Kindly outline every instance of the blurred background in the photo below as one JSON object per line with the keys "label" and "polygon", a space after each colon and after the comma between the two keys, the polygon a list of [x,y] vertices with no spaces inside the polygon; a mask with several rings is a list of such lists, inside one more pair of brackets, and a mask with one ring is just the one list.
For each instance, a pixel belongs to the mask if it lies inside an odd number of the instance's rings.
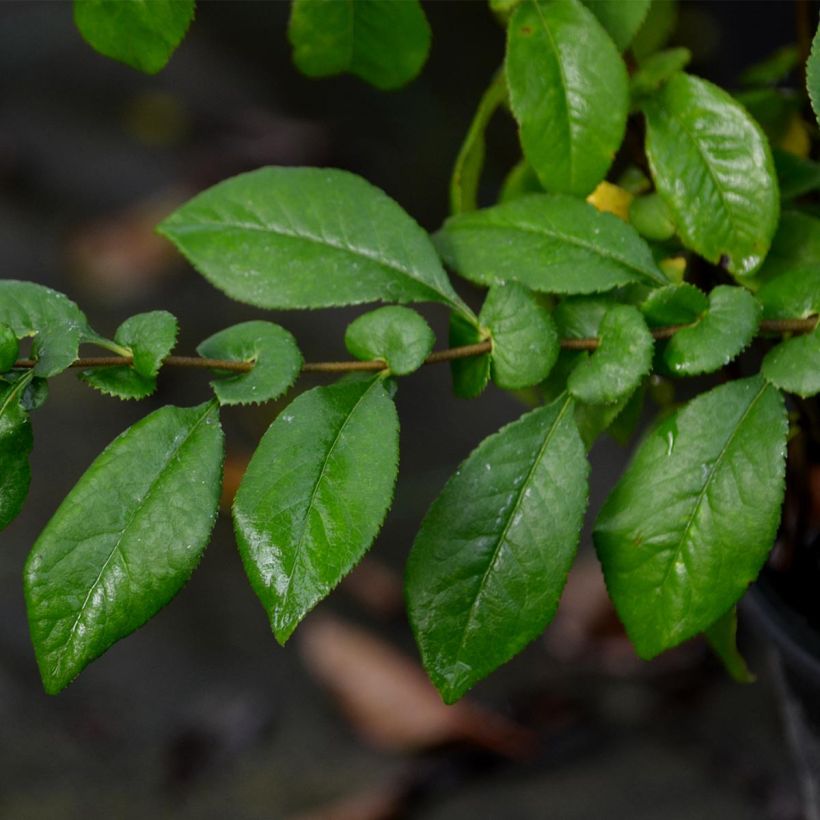
{"label": "blurred background", "polygon": [[[68,374],[52,381],[50,400],[36,415],[32,489],[24,512],[0,539],[0,818],[259,818],[381,820],[388,818],[724,818],[795,820],[801,817],[794,768],[786,748],[766,646],[746,630],[741,638],[760,681],[751,687],[733,684],[697,640],[649,664],[637,661],[608,605],[587,532],[558,617],[546,634],[452,709],[444,708],[421,671],[403,610],[401,568],[424,512],[458,462],[485,436],[521,413],[523,405],[492,387],[476,402],[452,398],[447,367],[437,365],[401,381],[402,459],[395,504],[369,557],[305,623],[285,650],[276,645],[236,553],[228,515],[222,515],[202,564],[179,597],[140,631],[115,646],[56,699],[43,694],[28,636],[20,576],[25,557],[44,523],[99,451],[122,430],[160,404],[202,402],[209,394],[205,373],[164,372],[156,397],[138,404],[101,397]],[[69,2],[0,3],[0,275],[49,285],[70,295],[105,336],[136,311],[167,308],[180,319],[179,353],[191,353],[201,339],[230,324],[264,315],[225,298],[189,269],[152,228],[168,212],[197,191],[231,175],[267,164],[337,166],[359,173],[387,192],[430,230],[446,217],[450,168],[481,92],[503,58],[503,33],[483,2],[430,2],[425,7],[434,32],[431,57],[421,77],[402,91],[384,94],[351,77],[308,81],[290,63],[286,2],[200,2],[196,21],[167,68],[157,78],[144,76],[95,54],[74,30]],[[795,12],[791,2],[683,2],[676,42],[694,51],[692,71],[731,87],[742,68],[795,39]],[[359,311],[265,314],[295,333],[307,360],[345,358],[343,328]],[[282,406],[223,411],[228,444],[225,508],[259,437]],[[592,517],[630,453],[606,437],[592,450]],[[491,127],[486,186],[491,194],[518,155],[512,123],[500,118]],[[422,308],[444,345],[446,312]]]}

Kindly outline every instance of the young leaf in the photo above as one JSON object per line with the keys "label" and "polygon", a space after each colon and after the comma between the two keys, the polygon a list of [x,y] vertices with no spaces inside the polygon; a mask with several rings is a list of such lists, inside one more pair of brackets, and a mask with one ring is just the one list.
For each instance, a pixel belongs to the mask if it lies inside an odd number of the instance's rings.
{"label": "young leaf", "polygon": [[799,62],[799,53],[797,47],[792,44],[778,49],[762,61],[747,68],[741,75],[740,80],[743,85],[752,87],[761,86],[776,85],[785,79],[797,66]]}
{"label": "young leaf", "polygon": [[676,230],[670,211],[661,197],[656,192],[647,195],[634,198],[630,204],[629,213],[629,221],[642,237],[657,242],[663,242],[672,238]]}
{"label": "young leaf", "polygon": [[19,353],[19,343],[16,335],[12,328],[5,324],[0,323],[0,373],[4,373],[10,371],[17,360]]}
{"label": "young leaf", "polygon": [[820,330],[816,327],[811,333],[794,337],[782,342],[768,352],[763,361],[761,372],[768,381],[781,389],[805,398],[820,393]]}
{"label": "young leaf", "polygon": [[810,55],[806,65],[806,84],[812,107],[815,113],[818,123],[820,123],[820,25],[818,28],[813,39]]}
{"label": "young leaf", "polygon": [[408,308],[397,306],[387,306],[362,315],[349,325],[345,334],[345,344],[350,354],[361,360],[381,359],[386,362],[387,367],[392,374],[405,375],[419,368],[433,348],[435,337],[427,322],[416,312]]}
{"label": "young leaf", "polygon": [[233,513],[240,554],[252,586],[268,614],[276,639],[283,645],[306,614],[354,567],[374,540],[391,503],[398,465],[398,421],[395,407],[381,379],[377,378],[314,388],[296,398],[271,425],[250,462],[235,499]]}
{"label": "young leaf", "polygon": [[[454,393],[461,398],[469,399],[474,398],[481,394],[489,382],[491,370],[491,355],[487,353],[459,359],[452,360],[450,364]],[[477,344],[485,340],[478,327],[458,314],[452,313],[450,318],[449,335],[449,347],[459,347]]]}
{"label": "young leaf", "polygon": [[685,282],[678,285],[672,285],[652,291],[647,298],[641,305],[641,310],[648,323],[653,326],[668,326],[690,324],[699,319],[709,308],[709,299],[702,291],[690,284]]}
{"label": "young leaf", "polygon": [[480,313],[479,320],[481,326],[490,330],[492,341],[491,366],[493,379],[498,386],[507,389],[519,389],[537,384],[545,379],[556,362],[560,348],[556,327],[550,314],[530,291],[515,283],[491,286]]}
{"label": "young leaf", "polygon": [[74,21],[84,39],[97,51],[105,56],[119,61],[147,74],[155,74],[164,67],[183,38],[194,16],[194,0],[78,0],[74,0]]}
{"label": "young leaf", "polygon": [[43,286],[31,282],[12,280],[0,280],[0,322],[13,330],[18,339],[28,336],[34,336],[33,355],[38,361],[33,371],[40,377],[49,377],[64,371],[76,358],[81,339],[90,332],[86,318],[75,303],[62,294]]}
{"label": "young leaf", "polygon": [[31,477],[28,457],[33,445],[32,431],[28,414],[22,405],[22,396],[33,376],[28,372],[12,383],[0,382],[0,530],[4,529],[18,514],[27,495]]}
{"label": "young leaf", "polygon": [[679,330],[667,343],[663,351],[663,358],[672,373],[681,376],[690,376],[718,370],[733,359],[751,342],[757,330],[761,311],[760,303],[747,291],[741,287],[718,286],[709,294],[709,308],[694,325]]}
{"label": "young leaf", "polygon": [[714,652],[718,655],[726,670],[737,683],[753,683],[757,678],[750,670],[738,649],[736,640],[737,630],[737,608],[733,606],[729,611],[704,632],[706,638]]}
{"label": "young leaf", "polygon": [[633,99],[641,98],[656,91],[674,75],[688,65],[692,56],[688,48],[672,48],[649,56],[646,60],[641,62],[638,68],[632,75],[630,79],[630,93]]}
{"label": "young leaf", "polygon": [[724,261],[731,272],[740,276],[751,274],[760,264],[768,251],[779,217],[778,187],[768,144],[760,129],[743,108],[721,89],[699,78],[681,73],[671,78],[659,92],[643,104],[647,124],[646,150],[656,188],[669,207],[679,234],[685,245],[715,264]]}
{"label": "young leaf", "polygon": [[763,316],[767,319],[796,319],[807,318],[820,312],[820,259],[817,266],[804,269],[797,267],[793,270],[782,273],[767,281],[758,292],[757,297],[763,308]]}
{"label": "young leaf", "polygon": [[663,285],[669,282],[656,266],[649,248],[632,227],[610,214],[600,212],[590,204],[569,196],[544,194],[528,196],[478,211],[451,217],[434,239],[445,261],[462,276],[479,284],[490,285],[514,280],[535,291],[566,294],[604,291],[629,282],[643,282]]}
{"label": "young leaf", "polygon": [[678,16],[678,0],[652,0],[649,11],[641,27],[633,39],[631,50],[639,61],[644,61],[651,55],[665,46],[676,27]]}
{"label": "young leaf", "polygon": [[525,0],[516,9],[509,22],[505,69],[512,111],[518,123],[523,152],[548,191],[586,195],[603,179],[623,138],[628,110],[628,83],[625,65],[612,41],[591,12],[576,0]]}
{"label": "young leaf", "polygon": [[197,195],[164,221],[158,228],[212,284],[239,301],[266,308],[313,308],[378,301],[438,301],[471,315],[469,310],[455,293],[426,233],[397,204],[378,189],[354,174],[334,169],[268,167],[233,177]]}
{"label": "young leaf", "polygon": [[653,339],[639,310],[631,305],[615,305],[604,316],[599,327],[600,345],[589,358],[580,362],[569,376],[568,385],[570,393],[580,401],[591,404],[609,404],[628,398],[651,368],[652,362]]}
{"label": "young leaf", "polygon": [[477,201],[480,178],[484,163],[485,149],[485,131],[496,110],[507,98],[506,82],[502,71],[497,74],[482,97],[454,165],[450,186],[450,198],[451,210],[453,214],[472,211],[478,207]]}
{"label": "young leaf", "polygon": [[584,4],[590,9],[615,43],[619,50],[623,51],[627,48],[644,21],[649,10],[651,0],[583,0]]}
{"label": "young leaf", "polygon": [[133,358],[131,366],[119,366],[95,368],[84,371],[80,377],[88,384],[106,394],[125,399],[143,399],[156,390],[156,377],[163,361],[172,350],[176,341],[178,326],[176,318],[167,311],[154,311],[130,317],[120,326],[115,335],[115,342],[130,351]]}
{"label": "young leaf", "polygon": [[530,412],[483,441],[454,474],[431,507],[416,538],[407,564],[406,587],[409,615],[426,670],[447,703],[455,702],[475,683],[516,654],[545,629],[553,617],[577,548],[587,497],[588,462],[573,417],[573,402],[565,395],[553,403]]}
{"label": "young leaf", "polygon": [[420,3],[415,0],[293,0],[287,35],[293,48],[293,59],[300,71],[311,77],[323,77],[349,72],[382,90],[397,89],[414,79],[422,69],[430,48],[431,30]]}
{"label": "young leaf", "polygon": [[210,383],[221,405],[263,403],[280,397],[293,385],[302,368],[303,360],[295,339],[288,331],[273,323],[258,320],[243,323],[230,327],[208,338],[198,346],[197,351],[202,357],[252,363],[253,369],[246,373],[224,373],[223,377]]}
{"label": "young leaf", "polygon": [[736,602],[763,565],[776,535],[784,489],[785,451],[788,428],[786,410],[780,393],[759,377],[724,384],[700,396],[655,428],[641,445],[632,462],[605,503],[595,526],[594,538],[612,600],[640,657],[647,659],[709,628]]}
{"label": "young leaf", "polygon": [[25,591],[31,635],[46,692],[54,695],[70,683],[86,665],[143,624],[176,595],[194,570],[207,543],[216,518],[222,476],[223,438],[215,402],[191,408],[164,407],[148,416],[117,437],[93,463],[61,505],[36,542],[25,566]]}

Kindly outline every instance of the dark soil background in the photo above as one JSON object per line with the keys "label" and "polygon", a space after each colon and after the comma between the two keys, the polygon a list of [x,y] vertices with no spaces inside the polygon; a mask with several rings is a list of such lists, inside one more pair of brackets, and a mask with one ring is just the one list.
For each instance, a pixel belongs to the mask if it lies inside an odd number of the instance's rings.
{"label": "dark soil background", "polygon": [[[20,577],[25,556],[46,519],[99,451],[125,427],[162,403],[194,404],[209,394],[204,373],[163,372],[157,396],[140,404],[124,404],[94,393],[68,374],[53,381],[49,402],[35,417],[34,479],[26,508],[0,541],[0,818],[35,818],[388,818],[696,818],[796,820],[801,814],[764,645],[747,633],[743,637],[760,680],[754,687],[733,685],[698,641],[647,665],[635,660],[606,604],[587,536],[561,615],[545,636],[474,692],[465,710],[445,711],[419,676],[411,635],[401,612],[401,568],[416,528],[447,476],[481,438],[522,412],[522,404],[494,389],[473,403],[451,397],[447,367],[429,367],[401,383],[402,461],[396,503],[366,564],[312,616],[285,650],[277,646],[241,568],[227,515],[222,516],[202,564],[180,596],[139,632],[117,645],[56,699],[43,694],[29,642]],[[179,352],[192,352],[199,340],[232,323],[263,314],[225,299],[185,265],[150,229],[167,211],[199,189],[237,172],[268,164],[333,165],[360,173],[394,197],[430,230],[446,216],[448,173],[479,96],[503,56],[503,36],[484,2],[428,2],[435,45],[422,77],[399,93],[383,94],[352,78],[308,81],[290,64],[286,2],[202,2],[189,35],[165,71],[151,79],[94,54],[74,31],[70,3],[0,3],[0,275],[45,283],[69,294],[107,336],[133,312],[165,307],[180,318]],[[794,8],[791,2],[682,3],[679,40],[696,51],[692,71],[731,86],[741,68],[794,38]],[[357,310],[271,315],[296,335],[308,360],[344,357],[343,329]],[[232,482],[266,426],[282,407],[224,411]],[[593,450],[591,513],[596,512],[629,454],[607,438]],[[503,120],[491,128],[488,193],[516,159],[515,130]],[[443,343],[447,321],[443,309],[423,309]]]}

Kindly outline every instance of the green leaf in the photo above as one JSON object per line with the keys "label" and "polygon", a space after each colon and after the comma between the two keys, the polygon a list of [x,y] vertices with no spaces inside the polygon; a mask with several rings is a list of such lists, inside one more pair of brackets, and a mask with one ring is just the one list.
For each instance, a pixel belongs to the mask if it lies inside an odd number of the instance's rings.
{"label": "green leaf", "polygon": [[22,404],[22,396],[32,379],[32,374],[30,370],[11,384],[0,380],[0,530],[4,529],[19,513],[27,495],[31,478],[31,474],[28,457],[33,445],[32,429],[28,415]]}
{"label": "green leaf", "polygon": [[794,199],[816,191],[820,188],[820,163],[797,156],[791,152],[776,148],[772,149],[773,158],[778,178],[781,197],[783,201]]}
{"label": "green leaf", "polygon": [[194,0],[74,0],[74,21],[81,34],[88,44],[101,54],[124,63],[144,73],[155,74],[164,67],[183,38],[194,16]]}
{"label": "green leaf", "polygon": [[763,307],[763,318],[768,319],[804,319],[820,312],[820,265],[805,269],[798,268],[781,274],[766,282],[756,296]]}
{"label": "green leaf", "polygon": [[737,610],[734,606],[711,626],[705,630],[705,636],[713,650],[717,654],[727,671],[737,683],[753,683],[757,677],[751,672],[737,647],[736,639],[737,629]]}
{"label": "green leaf", "polygon": [[[474,398],[481,394],[489,382],[491,370],[491,353],[486,353],[454,360],[450,362],[454,393],[461,398],[469,399]],[[450,317],[449,336],[449,344],[451,348],[472,345],[485,341],[485,337],[477,326],[454,312]]]}
{"label": "green leaf", "polygon": [[584,4],[590,9],[621,51],[625,50],[629,45],[644,21],[650,8],[650,0],[583,0]]}
{"label": "green leaf", "polygon": [[115,342],[130,352],[133,358],[131,366],[100,367],[83,371],[80,375],[81,379],[105,394],[124,399],[142,399],[152,394],[156,388],[156,377],[163,362],[175,345],[178,329],[177,319],[167,311],[155,311],[131,316],[119,327],[115,335]]}
{"label": "green leaf", "polygon": [[763,361],[761,372],[768,381],[781,389],[805,398],[820,393],[820,331],[816,326],[812,333],[796,336],[781,343],[768,352]]}
{"label": "green leaf", "polygon": [[746,289],[729,286],[718,286],[712,290],[709,296],[709,308],[695,324],[678,331],[667,343],[663,351],[663,359],[672,373],[681,376],[690,376],[719,370],[742,352],[756,335],[762,307]]}
{"label": "green leaf", "polygon": [[267,612],[276,640],[284,644],[302,619],[352,569],[375,539],[392,499],[398,461],[398,421],[395,407],[380,378],[317,387],[299,396],[269,427],[251,461],[236,496],[233,512],[239,550],[251,584]]}
{"label": "green leaf", "polygon": [[678,16],[678,0],[652,0],[649,11],[641,27],[632,42],[632,51],[638,60],[642,61],[665,46],[677,26]]}
{"label": "green leaf", "polygon": [[405,375],[419,368],[432,350],[435,340],[433,332],[425,320],[412,309],[396,306],[390,306],[377,309],[361,316],[349,325],[345,334],[345,344],[351,355],[362,360],[380,359],[386,362],[387,367],[392,374]]}
{"label": "green leaf", "polygon": [[640,98],[655,92],[673,76],[687,66],[692,56],[688,48],[673,48],[653,54],[641,63],[630,79],[630,93],[633,98]]}
{"label": "green leaf", "polygon": [[491,365],[493,379],[498,386],[507,389],[517,389],[537,384],[545,379],[556,362],[560,348],[556,327],[549,312],[539,303],[537,297],[525,288],[515,283],[491,286],[480,313],[479,320],[482,327],[489,329],[492,341]]}
{"label": "green leaf", "polygon": [[253,363],[253,369],[246,373],[233,373],[221,370],[222,377],[210,383],[221,405],[251,404],[271,401],[283,395],[294,383],[302,368],[303,360],[295,339],[288,331],[273,323],[258,320],[243,323],[230,327],[211,336],[198,346],[197,351],[202,357],[241,362]]}
{"label": "green leaf", "polygon": [[[642,391],[636,389],[610,404],[589,404],[582,402],[575,401],[575,419],[580,435],[585,447],[588,451],[603,432],[610,428],[632,405],[633,397],[641,395]],[[624,428],[629,428],[629,419],[624,424]]]}
{"label": "green leaf", "polygon": [[191,408],[164,407],[148,416],[117,437],[93,463],[66,498],[37,541],[25,565],[25,591],[31,635],[46,692],[54,695],[70,683],[86,665],[143,624],[174,597],[191,575],[205,549],[216,517],[222,477],[223,438],[215,402]]}
{"label": "green leaf", "polygon": [[778,49],[763,60],[749,67],[741,74],[740,81],[744,86],[761,86],[776,85],[782,81],[797,67],[799,60],[798,48],[792,44]]}
{"label": "green leaf", "polygon": [[489,285],[516,281],[535,291],[566,294],[602,291],[630,282],[669,283],[656,266],[649,248],[632,227],[611,214],[600,212],[590,204],[569,196],[550,194],[534,194],[486,209],[451,217],[434,239],[445,261],[462,276],[478,284]]}
{"label": "green leaf", "polygon": [[420,3],[415,0],[293,0],[287,36],[293,48],[293,60],[300,71],[311,77],[323,77],[349,72],[382,90],[392,90],[407,84],[419,74],[427,58],[431,39],[431,30]]}
{"label": "green leaf", "polygon": [[742,107],[720,88],[698,78],[680,72],[643,105],[647,123],[646,150],[656,188],[670,209],[678,232],[685,245],[715,264],[723,261],[732,273],[742,276],[752,273],[760,264],[768,251],[779,217],[778,188],[768,143],[759,128]]}
{"label": "green leaf", "polygon": [[820,269],[820,220],[809,215],[797,212],[783,212],[769,253],[756,277],[762,282],[767,282],[779,276],[801,270]]}
{"label": "green leaf", "polygon": [[406,587],[409,615],[426,670],[447,703],[457,700],[476,682],[512,657],[543,631],[553,617],[577,547],[587,499],[588,462],[574,421],[572,401],[565,395],[553,403],[530,412],[483,441],[452,476],[428,512],[413,545],[407,566]]}
{"label": "green leaf", "polygon": [[63,371],[76,359],[80,341],[90,332],[86,318],[77,305],[62,294],[35,283],[15,280],[0,280],[0,322],[10,327],[18,338],[33,336],[34,341],[32,353],[37,362],[34,371],[39,377],[50,377]]}
{"label": "green leaf", "polygon": [[735,603],[758,574],[772,546],[777,530],[784,490],[785,454],[788,427],[786,410],[780,393],[758,377],[725,384],[699,396],[655,428],[642,443],[632,462],[605,503],[595,527],[594,538],[612,601],[639,655],[646,660],[710,627]]}
{"label": "green leaf", "polygon": [[503,104],[507,97],[507,88],[503,72],[499,72],[495,77],[481,99],[464,141],[460,149],[454,166],[450,184],[450,201],[452,214],[471,211],[478,207],[477,199],[481,173],[483,168],[486,146],[485,131],[496,110]]}
{"label": "green leaf", "polygon": [[649,325],[658,327],[690,324],[698,320],[709,309],[709,299],[700,289],[686,282],[676,285],[672,285],[652,291],[647,298],[641,305],[641,310]]}
{"label": "green leaf", "polygon": [[548,191],[586,195],[604,178],[623,139],[628,109],[628,81],[625,65],[612,41],[591,12],[576,0],[526,0],[514,12],[509,23],[505,68],[512,111],[518,123],[523,152]]}
{"label": "green leaf", "polygon": [[597,337],[602,319],[606,313],[613,305],[613,301],[604,296],[586,296],[568,297],[560,301],[553,314],[561,338],[580,339],[591,339]]}
{"label": "green leaf", "polygon": [[815,113],[818,123],[820,123],[820,25],[818,28],[813,39],[809,58],[806,64],[806,84],[812,107]]}
{"label": "green leaf", "polygon": [[266,308],[312,308],[379,301],[438,301],[472,315],[454,291],[426,233],[397,204],[378,189],[354,174],[334,169],[268,167],[233,177],[197,195],[164,221],[158,228],[212,284],[239,301]]}
{"label": "green leaf", "polygon": [[766,88],[738,92],[734,95],[737,102],[741,104],[760,126],[772,145],[777,144],[785,137],[795,117],[800,111],[802,103],[800,98],[792,89],[776,88]]}
{"label": "green leaf", "polygon": [[626,398],[634,391],[651,368],[652,362],[653,339],[639,310],[631,305],[616,305],[606,312],[601,321],[599,330],[600,340],[599,346],[590,357],[580,362],[570,375],[568,385],[570,393],[580,401],[591,404],[610,404]]}
{"label": "green leaf", "polygon": [[16,335],[12,328],[5,324],[0,323],[0,373],[4,373],[10,371],[16,362],[19,354],[19,343]]}
{"label": "green leaf", "polygon": [[505,178],[498,199],[498,203],[502,204],[532,193],[544,193],[544,189],[532,168],[526,160],[520,160],[509,172]]}
{"label": "green leaf", "polygon": [[670,211],[661,197],[656,192],[643,196],[635,197],[630,204],[629,211],[629,221],[642,237],[652,241],[663,242],[672,238],[676,230]]}

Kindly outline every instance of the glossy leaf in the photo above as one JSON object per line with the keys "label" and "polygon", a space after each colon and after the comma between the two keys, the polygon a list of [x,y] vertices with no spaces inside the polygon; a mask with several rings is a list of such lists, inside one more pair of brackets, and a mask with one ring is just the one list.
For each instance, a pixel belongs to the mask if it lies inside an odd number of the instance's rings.
{"label": "glossy leaf", "polygon": [[191,408],[162,407],[124,432],[103,451],[67,496],[35,544],[25,566],[25,591],[31,634],[46,692],[53,694],[64,688],[91,662],[117,641],[141,626],[176,595],[193,572],[207,544],[216,516],[222,476],[223,436],[214,402]]}
{"label": "glossy leaf", "polygon": [[74,0],[74,21],[84,39],[98,52],[148,74],[155,74],[164,67],[183,38],[194,16],[194,0],[78,0]]}
{"label": "glossy leaf", "polygon": [[615,305],[603,317],[599,327],[600,344],[590,357],[580,362],[570,375],[568,382],[569,391],[576,399],[591,404],[610,404],[626,398],[634,391],[651,368],[652,362],[653,339],[639,310],[630,305]]}
{"label": "glossy leaf", "polygon": [[669,207],[679,234],[685,245],[715,264],[723,261],[732,273],[741,276],[750,274],[759,266],[767,252],[778,221],[779,211],[778,187],[768,143],[756,123],[726,92],[701,79],[680,72],[643,105],[647,123],[646,150],[656,188]]}
{"label": "glossy leaf", "polygon": [[649,658],[711,627],[735,603],[758,574],[775,540],[784,490],[785,453],[788,425],[784,402],[778,391],[759,377],[724,384],[700,396],[656,427],[642,443],[632,462],[603,507],[595,527],[594,538],[612,600],[640,657]]}
{"label": "glossy leaf", "polygon": [[709,309],[709,299],[703,292],[693,285],[684,282],[678,285],[672,285],[652,291],[647,298],[641,305],[641,309],[648,323],[653,326],[670,326],[690,324],[698,320]]}
{"label": "glossy leaf", "polygon": [[644,21],[649,10],[651,0],[583,0],[584,4],[591,10],[621,52],[627,48]]}
{"label": "glossy leaf", "polygon": [[548,191],[583,195],[590,193],[606,174],[623,139],[628,108],[628,83],[625,65],[612,41],[591,12],[576,0],[525,0],[516,9],[509,22],[505,68],[512,111],[518,123],[523,152]]}
{"label": "glossy leaf", "polygon": [[629,221],[642,237],[652,241],[663,242],[672,238],[676,230],[671,213],[662,198],[656,192],[647,195],[638,197],[632,200],[629,210]]}
{"label": "glossy leaf", "polygon": [[784,212],[782,216],[769,253],[756,278],[763,283],[785,274],[790,274],[798,270],[820,269],[820,219],[798,212]]}
{"label": "glossy leaf", "polygon": [[[452,360],[450,364],[454,393],[461,398],[474,398],[481,394],[489,382],[491,370],[491,355],[488,353]],[[454,312],[450,317],[449,336],[449,344],[451,348],[477,344],[485,340],[478,327]]]}
{"label": "glossy leaf", "polygon": [[31,380],[31,373],[26,373],[11,384],[0,379],[0,531],[4,528],[18,515],[27,496],[31,478],[31,473],[28,458],[33,445],[32,431],[28,414],[22,404],[23,393]]}
{"label": "glossy leaf", "polygon": [[301,72],[312,77],[323,77],[348,72],[383,90],[397,89],[418,76],[427,58],[431,39],[431,31],[420,2],[414,0],[294,0],[287,34],[293,49],[293,60]]}
{"label": "glossy leaf", "polygon": [[478,320],[482,327],[489,329],[492,340],[491,368],[494,382],[503,389],[517,389],[537,384],[546,378],[556,361],[560,348],[556,327],[549,312],[538,302],[537,297],[525,288],[515,283],[490,287]]}
{"label": "glossy leaf", "polygon": [[757,297],[763,308],[763,316],[767,319],[798,319],[807,318],[820,312],[820,263],[818,266],[803,269],[799,267],[770,279],[758,292]]}
{"label": "glossy leaf", "polygon": [[736,638],[737,632],[737,607],[732,607],[729,611],[704,632],[705,636],[714,652],[718,655],[726,670],[737,683],[752,683],[757,679],[747,665],[745,660],[738,650]]}
{"label": "glossy leaf", "polygon": [[253,369],[246,373],[232,373],[222,370],[222,377],[210,383],[221,405],[251,404],[271,401],[283,395],[294,383],[302,368],[303,360],[295,339],[289,332],[277,325],[266,321],[250,321],[227,328],[208,338],[198,346],[197,351],[202,357],[241,362],[253,363]]}
{"label": "glossy leaf", "polygon": [[507,88],[503,72],[499,72],[493,80],[481,99],[455,163],[450,184],[450,195],[451,213],[458,213],[472,211],[478,207],[478,193],[481,173],[483,169],[486,145],[485,136],[486,129],[495,112],[507,97]]}
{"label": "glossy leaf", "polygon": [[0,323],[0,373],[4,373],[10,371],[17,360],[19,353],[19,344],[17,336],[10,326]]}
{"label": "glossy leaf", "polygon": [[0,280],[0,322],[12,329],[18,338],[33,336],[34,341],[32,353],[37,362],[34,371],[39,377],[50,377],[63,371],[76,359],[80,341],[89,331],[86,318],[75,303],[62,294],[35,283],[15,280]]}
{"label": "glossy leaf", "polygon": [[810,55],[806,65],[806,84],[812,107],[815,113],[818,123],[820,123],[820,25],[818,28],[813,39]]}
{"label": "glossy leaf", "polygon": [[471,213],[451,217],[434,239],[445,261],[462,276],[476,283],[487,285],[516,281],[535,291],[566,294],[604,291],[629,282],[669,284],[654,262],[650,249],[631,227],[613,215],[600,212],[590,204],[567,195],[533,195]]}
{"label": "glossy leaf", "polygon": [[265,308],[311,308],[379,301],[439,301],[470,314],[451,286],[426,233],[397,204],[378,189],[354,174],[334,169],[267,167],[228,179],[194,197],[160,225],[160,232],[174,242],[195,268],[213,284],[237,300]]}
{"label": "glossy leaf", "polygon": [[156,390],[156,377],[163,361],[169,354],[175,345],[178,329],[177,321],[174,316],[166,311],[154,311],[132,316],[122,324],[115,334],[115,342],[131,352],[133,359],[132,366],[99,367],[87,370],[80,375],[83,381],[109,395],[125,399],[143,399]]}
{"label": "glossy leaf", "polygon": [[398,421],[395,407],[381,379],[374,378],[315,388],[301,395],[280,414],[263,437],[249,465],[234,502],[234,523],[240,554],[252,586],[268,614],[275,637],[284,644],[305,615],[354,567],[374,540],[391,503],[398,465]]}
{"label": "glossy leaf", "polygon": [[809,397],[820,393],[820,331],[816,327],[811,333],[797,336],[782,342],[768,352],[763,361],[761,372],[768,381],[783,390],[804,397]]}
{"label": "glossy leaf", "polygon": [[404,375],[412,372],[420,367],[433,348],[435,337],[427,322],[416,312],[408,308],[388,305],[361,316],[349,325],[345,334],[345,344],[350,354],[361,360],[382,359],[390,372],[397,375]]}
{"label": "glossy leaf", "polygon": [[667,343],[663,353],[664,361],[673,374],[683,376],[689,376],[715,371],[729,363],[749,344],[756,334],[761,311],[760,305],[748,291],[738,287],[718,286],[709,294],[709,308],[694,325],[678,331]]}
{"label": "glossy leaf", "polygon": [[587,500],[588,463],[573,417],[572,401],[564,395],[552,404],[532,411],[483,441],[454,474],[427,514],[414,543],[407,565],[406,584],[409,614],[424,665],[445,701],[450,703],[461,697],[472,685],[512,657],[544,630],[553,616],[575,554]]}

